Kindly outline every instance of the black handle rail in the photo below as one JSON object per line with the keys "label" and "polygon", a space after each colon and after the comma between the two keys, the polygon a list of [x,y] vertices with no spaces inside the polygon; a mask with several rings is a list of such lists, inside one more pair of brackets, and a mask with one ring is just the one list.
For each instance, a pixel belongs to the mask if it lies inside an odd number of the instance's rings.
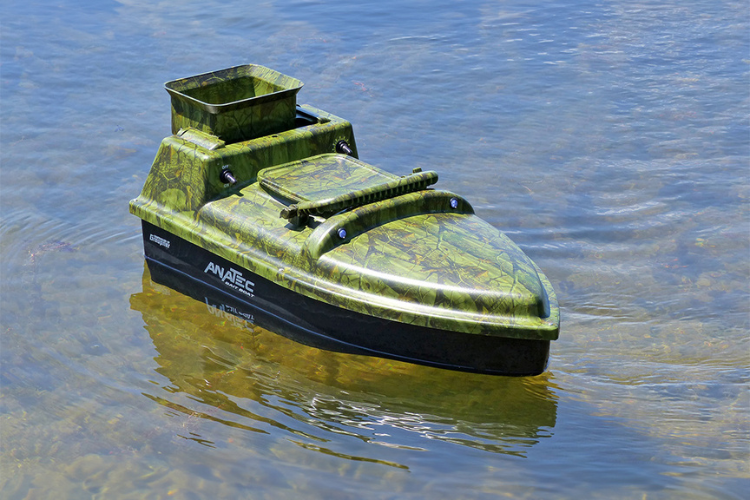
{"label": "black handle rail", "polygon": [[426,171],[412,174],[401,178],[371,187],[354,191],[323,200],[306,201],[291,205],[282,210],[280,216],[285,219],[295,221],[305,220],[310,215],[324,215],[338,212],[345,209],[355,207],[409,193],[422,190],[438,181],[438,174],[433,171]]}

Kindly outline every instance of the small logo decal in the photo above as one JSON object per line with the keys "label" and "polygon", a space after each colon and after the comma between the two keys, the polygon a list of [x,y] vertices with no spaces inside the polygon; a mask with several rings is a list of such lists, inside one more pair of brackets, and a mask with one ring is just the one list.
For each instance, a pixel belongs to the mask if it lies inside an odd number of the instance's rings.
{"label": "small logo decal", "polygon": [[152,234],[150,234],[150,241],[154,242],[157,244],[166,248],[170,248],[170,241],[156,235]]}

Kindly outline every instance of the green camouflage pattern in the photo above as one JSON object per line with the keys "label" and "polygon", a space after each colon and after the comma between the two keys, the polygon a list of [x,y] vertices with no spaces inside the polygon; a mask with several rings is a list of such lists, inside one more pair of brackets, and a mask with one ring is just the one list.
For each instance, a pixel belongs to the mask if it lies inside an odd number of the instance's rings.
{"label": "green camouflage pattern", "polygon": [[434,172],[415,172],[408,176],[396,176],[373,167],[356,159],[339,155],[323,155],[281,166],[265,169],[258,173],[258,180],[261,186],[268,191],[294,203],[281,210],[281,217],[287,219],[305,218],[310,215],[324,215],[333,214],[342,210],[385,199],[410,192],[423,190],[438,181],[438,175]]}
{"label": "green camouflage pattern", "polygon": [[[425,188],[437,180],[437,173],[416,171],[406,176],[396,176],[352,157],[335,153],[336,144],[344,139],[357,155],[352,128],[345,120],[304,105],[299,110],[313,120],[309,124],[269,135],[232,143],[197,129],[185,129],[163,140],[140,196],[129,204],[132,214],[294,292],[349,310],[394,321],[450,331],[539,340],[556,340],[559,328],[559,311],[556,296],[546,276],[508,237],[475,215],[472,207],[464,198],[446,191]],[[220,181],[221,170],[229,167],[238,181],[232,187]]]}

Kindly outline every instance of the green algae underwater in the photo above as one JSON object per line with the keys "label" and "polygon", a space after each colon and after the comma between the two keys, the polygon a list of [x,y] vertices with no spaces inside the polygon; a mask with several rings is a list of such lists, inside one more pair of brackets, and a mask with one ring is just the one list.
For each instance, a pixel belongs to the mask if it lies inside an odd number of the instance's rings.
{"label": "green algae underwater", "polygon": [[[311,2],[157,4],[129,0],[118,2],[3,3],[0,7],[0,161],[0,438],[0,496],[7,499],[76,498],[743,498],[750,476],[749,326],[750,230],[748,162],[748,14],[743,2],[556,2],[543,7],[523,2],[385,2],[329,7]],[[139,193],[162,138],[170,134],[169,100],[163,81],[254,61],[306,82],[298,99],[352,122],[361,159],[397,175],[416,167],[440,172],[440,187],[463,195],[481,217],[505,233],[544,270],[559,295],[562,322],[560,338],[552,343],[549,370],[538,377],[512,378],[475,375],[313,349],[259,327],[256,317],[237,318],[218,304],[197,301],[154,283],[143,261],[140,225],[127,211],[127,202]]]}

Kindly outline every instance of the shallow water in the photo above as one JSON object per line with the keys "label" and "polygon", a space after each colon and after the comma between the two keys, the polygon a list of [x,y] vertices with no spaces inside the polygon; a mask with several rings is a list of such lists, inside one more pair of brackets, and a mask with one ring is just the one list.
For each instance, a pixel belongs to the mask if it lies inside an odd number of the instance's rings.
{"label": "shallow water", "polygon": [[[310,2],[133,2],[4,2],[0,7],[0,237],[2,293],[0,304],[1,461],[0,490],[2,498],[495,498],[742,498],[750,479],[749,357],[750,197],[750,34],[746,2],[523,2],[388,2],[331,6]],[[306,82],[297,99],[351,120],[362,159],[399,174],[418,166],[439,171],[440,187],[464,194],[481,216],[506,233],[545,271],[557,289],[562,308],[562,335],[552,346],[549,371],[539,377],[513,378],[481,376],[315,350],[153,283],[143,262],[139,221],[128,214],[127,205],[140,191],[161,138],[169,134],[169,103],[161,82],[249,62],[266,65]]]}

